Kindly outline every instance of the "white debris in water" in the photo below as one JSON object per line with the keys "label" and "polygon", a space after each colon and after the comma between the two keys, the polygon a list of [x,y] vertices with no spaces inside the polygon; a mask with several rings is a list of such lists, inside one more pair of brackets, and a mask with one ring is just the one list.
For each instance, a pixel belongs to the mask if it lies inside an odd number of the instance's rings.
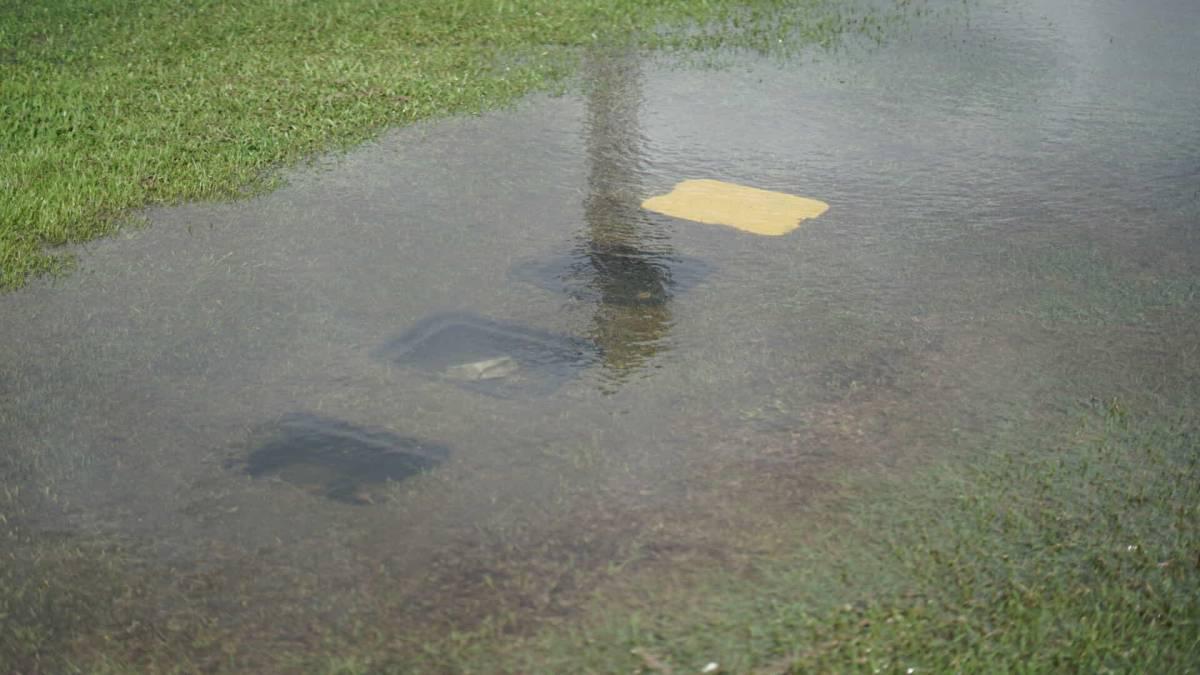
{"label": "white debris in water", "polygon": [[719,664],[716,662],[709,662],[700,672],[704,674],[709,674],[718,672],[720,668]]}
{"label": "white debris in water", "polygon": [[506,377],[516,372],[520,367],[514,358],[507,356],[494,358],[452,366],[446,369],[445,376],[451,379],[473,381],[496,379]]}

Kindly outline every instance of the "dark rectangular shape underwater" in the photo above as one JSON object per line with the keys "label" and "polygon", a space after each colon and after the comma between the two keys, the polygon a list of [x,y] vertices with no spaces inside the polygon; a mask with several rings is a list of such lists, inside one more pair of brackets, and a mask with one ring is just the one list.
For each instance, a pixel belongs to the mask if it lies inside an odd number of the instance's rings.
{"label": "dark rectangular shape underwater", "polygon": [[461,387],[500,398],[546,397],[597,360],[597,348],[589,341],[506,323],[471,314],[452,313],[432,316],[421,321],[404,334],[388,342],[377,352],[378,356],[418,371],[430,377],[452,382]]}

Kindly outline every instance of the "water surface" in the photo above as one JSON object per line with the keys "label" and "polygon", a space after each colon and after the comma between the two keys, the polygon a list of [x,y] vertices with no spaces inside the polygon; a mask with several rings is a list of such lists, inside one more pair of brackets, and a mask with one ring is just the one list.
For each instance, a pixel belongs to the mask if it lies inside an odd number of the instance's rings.
{"label": "water surface", "polygon": [[[728,53],[724,69],[697,69],[625,53],[590,57],[579,95],[531,98],[512,110],[415,126],[291,173],[279,191],[235,204],[188,204],[149,212],[152,225],[87,247],[78,273],[0,297],[0,431],[5,485],[23,488],[20,520],[34,531],[126,541],[152,569],[207,570],[205,591],[161,590],[182,607],[217,606],[218,624],[258,627],[255,640],[284,645],[313,612],[352,613],[417,625],[435,614],[465,627],[507,602],[529,616],[550,612],[587,581],[570,575],[625,560],[637,541],[695,543],[653,524],[683,508],[698,532],[721,501],[696,498],[737,489],[744,477],[786,471],[803,478],[858,466],[912,467],[1014,420],[1052,413],[1088,396],[1164,396],[1198,372],[1184,348],[1194,334],[1200,270],[1200,7],[1189,0],[1014,0],[953,7],[900,25],[882,46],[851,46],[786,62]],[[764,237],[645,211],[640,202],[688,179],[712,179],[821,200],[831,208],[784,237]],[[246,441],[278,421],[307,432],[255,448]],[[330,460],[329,439],[348,443],[350,459]],[[421,455],[417,444],[454,450]],[[818,487],[799,481],[792,498]]]}

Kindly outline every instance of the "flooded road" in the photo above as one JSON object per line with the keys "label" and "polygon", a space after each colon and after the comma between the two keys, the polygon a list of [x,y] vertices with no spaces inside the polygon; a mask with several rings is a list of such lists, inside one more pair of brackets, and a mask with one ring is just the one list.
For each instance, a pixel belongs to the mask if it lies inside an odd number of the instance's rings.
{"label": "flooded road", "polygon": [[[252,644],[292,645],[319,620],[333,633],[386,617],[403,625],[471,626],[503,609],[514,622],[558,614],[607,567],[639,558],[744,541],[745,509],[762,506],[740,486],[780,479],[763,493],[783,518],[831,473],[861,466],[910,471],[1013,420],[1053,414],[1091,396],[1172,397],[1200,375],[1195,343],[1200,287],[1200,8],[1189,0],[1012,1],[953,6],[898,26],[882,45],[852,45],[787,61],[730,53],[715,71],[620,53],[589,57],[580,95],[532,98],[515,109],[401,129],[347,155],[317,160],[274,193],[232,204],[193,204],[148,212],[152,225],[87,247],[76,274],[0,297],[0,468],[13,522],[38,536],[117,542],[135,552],[146,595],[165,603],[154,612],[202,615]],[[688,180],[709,180],[823,202],[830,208],[778,237],[672,216],[641,206]]]}

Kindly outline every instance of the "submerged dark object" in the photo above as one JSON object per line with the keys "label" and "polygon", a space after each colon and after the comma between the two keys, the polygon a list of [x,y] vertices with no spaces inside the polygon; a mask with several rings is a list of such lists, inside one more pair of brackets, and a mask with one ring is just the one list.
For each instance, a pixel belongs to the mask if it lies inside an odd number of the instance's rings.
{"label": "submerged dark object", "polygon": [[273,477],[340,502],[355,504],[372,503],[371,490],[392,481],[400,481],[434,468],[448,456],[448,449],[443,446],[397,435],[387,430],[356,426],[343,421],[307,413],[294,413],[285,416],[264,431],[265,441],[249,454],[244,465],[244,472],[254,478]]}
{"label": "submerged dark object", "polygon": [[665,304],[676,294],[687,290],[704,280],[711,271],[711,265],[699,259],[666,252],[648,251],[632,245],[612,243],[588,243],[572,253],[543,260],[529,260],[514,265],[509,274],[511,278],[555,292],[562,292],[577,300],[590,301],[609,306],[655,306]]}
{"label": "submerged dark object", "polygon": [[596,360],[596,348],[591,342],[463,313],[433,315],[421,321],[404,334],[390,341],[377,351],[377,356],[420,371],[428,376],[453,382],[458,386],[498,397],[542,396],[552,393],[563,383]]}

